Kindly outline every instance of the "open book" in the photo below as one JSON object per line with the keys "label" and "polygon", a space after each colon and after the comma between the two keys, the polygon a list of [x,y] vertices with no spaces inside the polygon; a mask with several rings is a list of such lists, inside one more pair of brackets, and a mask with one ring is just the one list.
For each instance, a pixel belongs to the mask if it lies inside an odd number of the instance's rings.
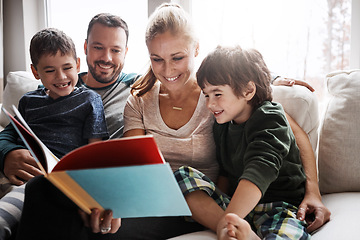
{"label": "open book", "polygon": [[191,214],[170,167],[165,161],[152,136],[139,136],[103,141],[86,145],[72,151],[59,160],[41,141],[33,132],[22,117],[18,110],[13,106],[16,117],[11,116],[6,109],[2,109],[22,139],[47,179],[51,182],[80,207],[84,211],[90,214],[93,207],[101,210],[112,209],[114,218],[168,216],[190,216]]}

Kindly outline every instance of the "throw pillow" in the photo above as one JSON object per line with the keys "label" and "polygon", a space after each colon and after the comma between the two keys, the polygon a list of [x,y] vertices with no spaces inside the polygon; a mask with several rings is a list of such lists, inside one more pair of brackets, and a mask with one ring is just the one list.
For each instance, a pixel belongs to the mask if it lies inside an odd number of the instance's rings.
{"label": "throw pillow", "polygon": [[350,70],[348,71],[339,71],[331,73],[327,75],[327,87],[329,95],[329,100],[323,116],[323,121],[319,135],[319,153],[318,157],[319,177],[319,185],[322,193],[329,193],[351,191],[360,191],[360,183],[359,179],[360,167],[360,129],[359,125],[360,113],[360,70]]}

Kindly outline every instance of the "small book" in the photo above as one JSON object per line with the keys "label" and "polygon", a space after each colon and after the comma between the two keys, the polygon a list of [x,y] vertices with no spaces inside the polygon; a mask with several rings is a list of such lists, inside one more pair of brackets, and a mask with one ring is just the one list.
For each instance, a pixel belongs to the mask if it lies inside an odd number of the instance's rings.
{"label": "small book", "polygon": [[12,106],[16,117],[9,114],[6,109],[2,109],[18,133],[48,180],[66,195],[84,211],[90,214],[92,208],[97,208],[103,211],[107,209],[113,210],[113,218],[159,217],[164,216],[191,216],[191,213],[178,185],[169,164],[164,159],[153,137],[149,135],[123,138],[92,143],[74,150],[59,159],[45,146],[29,127],[15,106]]}

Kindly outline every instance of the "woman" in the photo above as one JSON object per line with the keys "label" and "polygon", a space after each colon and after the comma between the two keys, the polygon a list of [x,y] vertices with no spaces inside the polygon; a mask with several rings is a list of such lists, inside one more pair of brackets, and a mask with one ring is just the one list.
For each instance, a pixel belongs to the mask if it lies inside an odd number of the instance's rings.
{"label": "woman", "polygon": [[[146,40],[151,62],[151,66],[146,74],[135,83],[132,88],[132,95],[128,99],[124,114],[125,122],[124,136],[131,136],[145,134],[153,134],[165,158],[175,171],[180,165],[189,165],[201,171],[213,181],[217,181],[216,167],[214,163],[213,144],[212,140],[207,139],[212,130],[213,119],[205,109],[204,98],[199,87],[196,82],[194,65],[195,59],[198,55],[199,45],[188,16],[178,5],[165,3],[160,6],[150,18],[146,32]],[[321,226],[325,222],[329,220],[330,212],[322,203],[317,183],[315,160],[312,149],[306,134],[291,118],[287,116],[294,132],[298,143],[301,149],[301,155],[307,178],[306,194],[298,213],[298,219],[305,220],[305,215],[311,213],[315,214],[315,219],[310,220],[308,229],[310,232]]]}

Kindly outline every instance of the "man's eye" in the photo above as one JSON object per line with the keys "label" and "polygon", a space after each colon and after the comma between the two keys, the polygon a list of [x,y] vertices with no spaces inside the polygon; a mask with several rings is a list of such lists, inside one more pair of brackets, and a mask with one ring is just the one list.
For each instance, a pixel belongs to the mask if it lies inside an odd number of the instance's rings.
{"label": "man's eye", "polygon": [[176,57],[172,59],[175,61],[179,61],[183,59],[185,57]]}
{"label": "man's eye", "polygon": [[216,92],[215,96],[218,97],[222,95],[223,94],[217,93]]}
{"label": "man's eye", "polygon": [[98,50],[102,50],[102,47],[98,46],[94,46],[94,49]]}
{"label": "man's eye", "polygon": [[115,49],[113,49],[112,52],[116,53],[120,53],[122,51]]}
{"label": "man's eye", "polygon": [[64,70],[69,70],[73,68],[74,67],[68,67],[64,68]]}
{"label": "man's eye", "polygon": [[50,73],[54,72],[54,70],[46,70],[45,73]]}

